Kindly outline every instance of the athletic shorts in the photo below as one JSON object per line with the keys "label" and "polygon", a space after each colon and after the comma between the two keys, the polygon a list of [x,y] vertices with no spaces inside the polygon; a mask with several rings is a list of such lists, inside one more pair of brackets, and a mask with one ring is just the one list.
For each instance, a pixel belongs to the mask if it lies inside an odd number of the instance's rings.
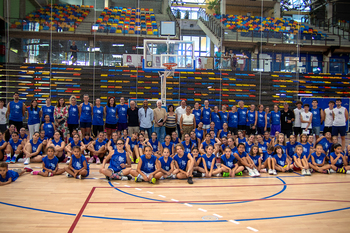
{"label": "athletic shorts", "polygon": [[301,127],[294,127],[294,134],[295,136],[300,135],[302,134],[302,130]]}
{"label": "athletic shorts", "polygon": [[271,134],[270,132],[271,136],[275,136],[275,132],[278,132],[276,131],[281,132],[281,126],[279,125],[271,125]]}
{"label": "athletic shorts", "polygon": [[332,135],[332,126],[329,127],[325,126],[323,130],[323,135],[324,135],[328,132],[330,132]]}
{"label": "athletic shorts", "polygon": [[78,130],[79,126],[79,124],[68,124],[69,133],[71,134],[74,129],[77,130]]}
{"label": "athletic shorts", "polygon": [[229,127],[228,126],[228,130],[232,133],[234,134],[232,135],[237,135],[238,133],[238,129],[237,128]]}
{"label": "athletic shorts", "polygon": [[118,131],[123,131],[124,129],[128,129],[128,124],[126,123],[117,123],[117,127]]}
{"label": "athletic shorts", "polygon": [[346,126],[333,126],[332,129],[332,136],[338,136],[339,133],[340,135],[341,136],[345,136],[346,134]]}
{"label": "athletic shorts", "polygon": [[203,124],[202,130],[203,129],[209,129],[210,128],[210,124]]}
{"label": "athletic shorts", "polygon": [[238,130],[242,130],[245,131],[246,129],[246,125],[238,125]]}
{"label": "athletic shorts", "polygon": [[92,122],[80,122],[80,128],[91,128]]}
{"label": "athletic shorts", "polygon": [[95,137],[97,137],[99,132],[103,132],[104,130],[104,126],[102,125],[92,125],[92,135]]}
{"label": "athletic shorts", "polygon": [[111,124],[105,123],[105,128],[107,129],[116,130],[117,126],[117,124]]}
{"label": "athletic shorts", "polygon": [[320,135],[320,133],[321,127],[319,126],[315,126],[317,127],[312,127],[312,130],[313,134],[317,135],[316,136]]}
{"label": "athletic shorts", "polygon": [[151,173],[147,173],[143,171],[141,171],[143,174],[147,176],[147,179]]}

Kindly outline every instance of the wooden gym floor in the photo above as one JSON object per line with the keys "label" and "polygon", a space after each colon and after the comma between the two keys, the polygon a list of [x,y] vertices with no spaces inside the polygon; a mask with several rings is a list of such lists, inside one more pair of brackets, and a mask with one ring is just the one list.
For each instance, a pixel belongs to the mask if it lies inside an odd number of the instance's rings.
{"label": "wooden gym floor", "polygon": [[[194,178],[194,185],[190,185],[184,180],[163,180],[154,185],[146,183],[136,183],[132,181],[108,181],[98,173],[99,166],[92,164],[90,168],[90,176],[84,180],[78,180],[61,175],[47,178],[25,174],[12,184],[1,187],[0,214],[0,232],[76,232],[210,232],[222,231],[239,232],[299,232],[303,231],[312,232],[349,232],[350,206],[350,175],[340,174],[333,174],[329,175],[313,173],[311,177],[305,177],[297,173],[288,173],[272,176],[262,173],[262,177],[250,178],[246,173],[243,177],[229,178]],[[39,171],[41,164],[29,164],[34,169]],[[23,164],[10,165],[10,169],[23,167]],[[60,163],[60,167],[67,166]]]}

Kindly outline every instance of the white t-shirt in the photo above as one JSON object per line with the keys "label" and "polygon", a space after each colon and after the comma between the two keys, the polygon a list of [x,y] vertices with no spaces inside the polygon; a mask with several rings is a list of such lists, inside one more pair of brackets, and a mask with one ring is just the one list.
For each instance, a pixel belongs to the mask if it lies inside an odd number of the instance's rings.
{"label": "white t-shirt", "polygon": [[[309,121],[311,117],[312,113],[311,112],[305,113],[306,112],[301,112],[301,115],[304,121]],[[307,129],[306,128],[308,124],[309,123],[301,123],[301,128]],[[312,124],[311,122],[308,129],[312,129]]]}
{"label": "white t-shirt", "polygon": [[299,109],[298,108],[294,109],[294,116],[295,114],[294,123],[294,127],[301,127],[301,123],[300,116],[301,112],[304,112],[304,109],[303,108]]}
{"label": "white t-shirt", "polygon": [[0,109],[0,124],[6,124],[7,122],[6,115],[7,109],[6,107],[2,107],[4,108]]}
{"label": "white t-shirt", "polygon": [[193,124],[194,114],[186,115],[188,114],[184,114],[182,115],[183,119],[183,124],[185,125],[189,125]]}
{"label": "white t-shirt", "polygon": [[175,112],[177,115],[177,124],[180,124],[180,120],[182,115],[186,113],[186,105],[185,108],[183,108],[180,106],[176,108]]}
{"label": "white t-shirt", "polygon": [[325,114],[325,123],[324,121],[325,127],[332,127],[333,123],[333,109],[331,110],[328,108],[327,108],[324,110]]}
{"label": "white t-shirt", "polygon": [[334,107],[333,112],[335,116],[334,117],[333,126],[344,126],[346,125],[345,112],[345,108],[343,107],[339,108],[335,108]]}

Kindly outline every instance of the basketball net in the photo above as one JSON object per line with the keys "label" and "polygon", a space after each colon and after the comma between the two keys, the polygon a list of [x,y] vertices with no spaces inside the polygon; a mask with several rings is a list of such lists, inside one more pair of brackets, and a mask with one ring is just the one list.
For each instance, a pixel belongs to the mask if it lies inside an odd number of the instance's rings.
{"label": "basketball net", "polygon": [[161,96],[162,106],[166,106],[166,78],[170,76],[173,76],[175,71],[175,67],[178,65],[175,63],[165,63],[162,65],[166,67],[167,68],[163,71],[160,71],[158,72],[161,79]]}

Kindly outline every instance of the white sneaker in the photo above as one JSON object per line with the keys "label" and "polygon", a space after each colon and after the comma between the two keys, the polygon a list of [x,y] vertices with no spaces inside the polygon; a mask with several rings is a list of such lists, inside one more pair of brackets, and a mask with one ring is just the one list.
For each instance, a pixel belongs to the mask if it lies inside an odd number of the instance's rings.
{"label": "white sneaker", "polygon": [[24,163],[26,159],[24,158],[20,158],[20,160],[19,158],[17,162],[22,163]]}
{"label": "white sneaker", "polygon": [[99,158],[96,158],[96,164],[99,164],[97,165],[101,164],[101,162]]}
{"label": "white sneaker", "polygon": [[346,173],[346,174],[350,174],[350,170],[349,169]]}
{"label": "white sneaker", "polygon": [[219,177],[220,177],[221,174],[219,173],[214,176]]}
{"label": "white sneaker", "polygon": [[305,169],[302,169],[301,174],[302,175],[306,175],[306,173]]}
{"label": "white sneaker", "polygon": [[247,167],[245,168],[248,170],[249,176],[254,177],[256,176],[255,172],[251,169]]}
{"label": "white sneaker", "polygon": [[265,168],[263,169],[262,170],[261,168],[260,173],[266,173],[267,171],[267,169]]}
{"label": "white sneaker", "polygon": [[307,176],[311,176],[311,172],[310,169],[306,169],[306,174]]}
{"label": "white sneaker", "polygon": [[273,170],[273,175],[277,175],[277,174],[276,170]]}
{"label": "white sneaker", "polygon": [[77,175],[76,178],[77,179],[81,179],[81,175]]}
{"label": "white sneaker", "polygon": [[328,170],[331,172],[329,173],[336,173],[336,170],[335,172],[332,168]]}
{"label": "white sneaker", "polygon": [[66,162],[66,164],[69,164],[71,159],[70,157],[69,157]]}
{"label": "white sneaker", "polygon": [[268,170],[269,175],[272,175],[273,174],[273,170],[271,169]]}
{"label": "white sneaker", "polygon": [[254,172],[256,177],[259,177],[260,175],[260,174],[256,168],[254,168],[253,171]]}
{"label": "white sneaker", "polygon": [[24,165],[26,165],[30,164],[30,158],[26,158],[24,162]]}
{"label": "white sneaker", "polygon": [[176,175],[174,174],[173,173],[170,177],[173,179],[176,179]]}

